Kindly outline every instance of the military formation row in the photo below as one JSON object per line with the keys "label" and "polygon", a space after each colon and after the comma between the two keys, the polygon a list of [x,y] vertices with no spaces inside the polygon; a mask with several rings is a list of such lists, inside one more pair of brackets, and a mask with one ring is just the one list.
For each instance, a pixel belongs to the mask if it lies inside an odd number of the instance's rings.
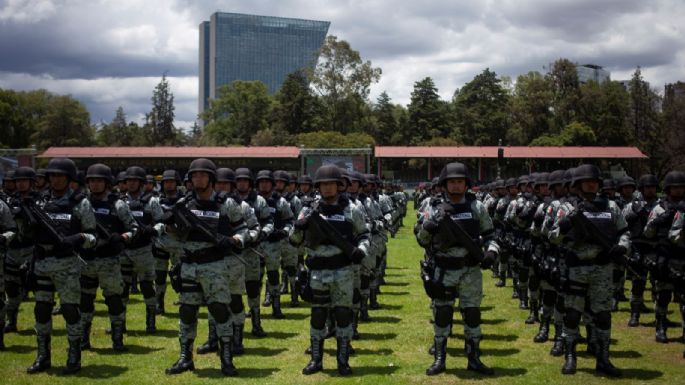
{"label": "military formation row", "polygon": [[[185,184],[176,170],[164,171],[160,192],[142,167],[132,166],[115,179],[110,168],[102,163],[90,166],[81,181],[73,160],[54,157],[44,171],[21,167],[3,182],[3,194],[0,203],[0,242],[3,246],[0,282],[0,349],[4,348],[3,333],[16,332],[19,307],[29,291],[34,291],[37,356],[27,373],[40,373],[51,367],[52,318],[56,292],[61,300],[59,310],[66,322],[69,347],[65,373],[75,373],[81,369],[81,350],[90,348],[90,334],[97,288],[102,289],[111,325],[112,349],[125,353],[126,313],[129,295],[137,278],[146,306],[146,333],[156,333],[156,316],[164,313],[164,299],[168,276],[179,297],[179,329],[180,357],[165,373],[175,374],[194,369],[193,346],[196,337],[199,306],[207,306],[209,313],[209,339],[196,350],[198,354],[218,351],[223,375],[237,375],[232,356],[244,353],[243,332],[247,313],[251,319],[253,336],[265,337],[260,311],[262,279],[266,275],[264,306],[271,306],[273,319],[286,318],[281,308],[281,293],[291,292],[291,306],[298,306],[300,297],[312,304],[310,361],[302,372],[309,374],[322,370],[323,340],[335,335],[338,347],[337,363],[340,374],[350,374],[351,339],[358,338],[358,321],[370,321],[369,310],[380,307],[377,298],[386,267],[388,232],[393,237],[406,213],[406,195],[383,187],[376,175],[343,171],[334,166],[321,166],[314,178],[303,176],[296,180],[288,172],[263,170],[254,175],[248,168],[218,168],[208,159],[195,159],[190,165]],[[247,296],[247,312],[242,297]]]}
{"label": "military formation row", "polygon": [[[513,278],[513,298],[518,299],[520,309],[530,309],[526,324],[539,323],[539,330],[533,341],[542,344],[550,339],[550,325],[554,326],[553,345],[549,354],[565,357],[562,374],[576,373],[576,346],[581,340],[586,343],[588,352],[596,357],[596,371],[612,376],[620,376],[622,372],[610,362],[611,314],[622,300],[626,276],[632,283],[629,327],[638,327],[641,314],[650,311],[644,304],[644,294],[647,281],[651,281],[656,322],[656,342],[668,343],[666,332],[671,323],[666,317],[668,306],[674,296],[680,305],[685,340],[685,235],[682,230],[685,216],[685,173],[677,171],[668,172],[663,181],[663,198],[658,196],[660,182],[654,175],[642,175],[637,183],[627,176],[617,181],[604,177],[596,166],[586,164],[572,169],[538,173],[492,182],[471,192],[467,169],[461,163],[452,163],[416,197],[418,223],[415,231],[419,244],[426,249],[422,277],[434,310],[435,341],[431,350],[436,359],[426,373],[430,375],[444,371],[446,337],[450,332],[454,300],[458,298],[464,319],[469,368],[484,373],[493,372],[479,361],[477,351],[480,335],[480,299],[482,295],[482,274],[477,267],[492,268],[497,287],[505,287],[507,278]],[[582,340],[578,327],[583,321],[587,334]]]}

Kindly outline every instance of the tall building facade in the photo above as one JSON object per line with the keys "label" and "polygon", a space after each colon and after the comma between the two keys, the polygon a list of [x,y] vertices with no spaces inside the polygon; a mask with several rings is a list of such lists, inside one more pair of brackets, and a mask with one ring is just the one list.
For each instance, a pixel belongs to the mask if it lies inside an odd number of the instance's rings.
{"label": "tall building facade", "polygon": [[313,68],[316,64],[317,54],[322,45],[331,22],[288,18],[217,12],[211,16],[209,21],[202,22],[199,27],[199,114],[209,107],[209,100],[217,97],[219,88],[236,80],[259,80],[267,85],[269,93],[275,93],[281,86],[288,74],[306,68]]}
{"label": "tall building facade", "polygon": [[598,83],[602,83],[610,80],[610,72],[604,69],[601,66],[593,64],[585,64],[576,66],[579,83],[587,83],[590,81],[594,81]]}

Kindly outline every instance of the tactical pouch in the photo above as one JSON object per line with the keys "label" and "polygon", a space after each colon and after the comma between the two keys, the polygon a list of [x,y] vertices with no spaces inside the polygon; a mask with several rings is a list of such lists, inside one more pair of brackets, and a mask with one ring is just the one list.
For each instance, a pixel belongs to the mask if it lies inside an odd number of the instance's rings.
{"label": "tactical pouch", "polygon": [[181,267],[182,263],[177,263],[170,268],[169,274],[171,285],[174,291],[178,293],[180,293],[182,288],[181,269]]}
{"label": "tactical pouch", "polygon": [[311,303],[313,298],[313,294],[312,289],[310,283],[309,271],[305,269],[300,269],[297,274],[295,280],[297,281],[295,282],[299,295],[303,301]]}

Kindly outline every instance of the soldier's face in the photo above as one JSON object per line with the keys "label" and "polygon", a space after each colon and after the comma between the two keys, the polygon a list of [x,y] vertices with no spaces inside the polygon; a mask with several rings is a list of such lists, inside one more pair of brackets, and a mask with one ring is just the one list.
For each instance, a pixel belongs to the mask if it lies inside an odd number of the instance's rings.
{"label": "soldier's face", "polygon": [[154,188],[154,184],[150,182],[146,182],[145,185],[145,190],[148,192],[152,191]]}
{"label": "soldier's face", "polygon": [[297,186],[296,183],[290,183],[287,187],[287,191],[289,192],[293,192],[295,191]]}
{"label": "soldier's face", "polygon": [[202,191],[209,188],[210,181],[210,177],[208,173],[203,171],[195,171],[191,176],[191,180],[195,190]]}
{"label": "soldier's face", "polygon": [[545,196],[549,195],[549,186],[545,184],[541,184],[543,185],[538,185],[540,195]]}
{"label": "soldier's face", "polygon": [[519,190],[518,189],[518,188],[513,186],[508,188],[508,191],[510,195],[517,195]]}
{"label": "soldier's face", "polygon": [[311,185],[307,183],[303,184],[300,184],[299,189],[302,193],[309,193],[311,190]]}
{"label": "soldier's face", "polygon": [[447,180],[446,187],[448,193],[450,194],[461,195],[465,194],[466,190],[466,180],[463,178],[452,178]]}
{"label": "soldier's face", "polygon": [[27,192],[31,190],[32,181],[29,179],[19,179],[15,181],[16,189],[18,192],[22,193]]}
{"label": "soldier's face", "polygon": [[352,181],[352,182],[348,188],[348,192],[355,194],[359,192],[360,187],[360,183],[357,181]]}
{"label": "soldier's face", "polygon": [[258,187],[260,192],[267,193],[271,191],[273,187],[273,183],[270,180],[266,179],[261,179],[258,184]]}
{"label": "soldier's face", "polygon": [[275,190],[280,192],[285,190],[286,185],[284,181],[280,181],[280,180],[275,182]]}
{"label": "soldier's face", "polygon": [[165,192],[172,192],[176,191],[177,187],[177,185],[176,181],[172,180],[167,180],[163,181],[163,188]]}
{"label": "soldier's face", "polygon": [[216,190],[230,193],[231,191],[231,183],[229,182],[216,182],[215,185]]}
{"label": "soldier's face", "polygon": [[668,194],[671,200],[676,202],[682,200],[685,196],[685,186],[674,186],[669,188],[669,190]]}
{"label": "soldier's face", "polygon": [[69,181],[66,175],[62,174],[50,174],[49,178],[52,188],[57,191],[63,191],[67,189],[69,182]]}
{"label": "soldier's face", "polygon": [[588,194],[596,194],[599,190],[599,181],[597,180],[585,180],[581,181],[580,186],[582,192]]}
{"label": "soldier's face", "polygon": [[40,188],[44,187],[47,181],[45,177],[36,177],[36,185],[39,189]]}
{"label": "soldier's face", "polygon": [[139,191],[141,187],[141,181],[138,179],[127,179],[126,181],[127,191],[135,193]]}
{"label": "soldier's face", "polygon": [[102,178],[89,178],[87,182],[90,190],[93,194],[101,194],[105,191],[106,187],[106,183],[104,179]]}
{"label": "soldier's face", "polygon": [[128,190],[128,186],[127,182],[119,182],[118,185],[120,191],[123,192],[127,192]]}
{"label": "soldier's face", "polygon": [[237,179],[236,184],[237,190],[241,193],[243,194],[248,192],[250,188],[250,181],[247,179],[240,178],[242,179]]}
{"label": "soldier's face", "polygon": [[500,196],[504,196],[506,192],[506,189],[504,188],[497,188],[496,191],[497,195]]}
{"label": "soldier's face", "polygon": [[329,199],[335,197],[338,193],[338,183],[333,181],[331,182],[321,182],[319,185],[319,190],[321,194],[321,196],[325,199]]}
{"label": "soldier's face", "polygon": [[632,197],[633,194],[635,190],[636,189],[632,186],[623,186],[621,189],[621,195],[624,197]]}
{"label": "soldier's face", "polygon": [[642,193],[644,198],[647,199],[655,199],[657,196],[657,190],[656,186],[647,186],[643,188]]}

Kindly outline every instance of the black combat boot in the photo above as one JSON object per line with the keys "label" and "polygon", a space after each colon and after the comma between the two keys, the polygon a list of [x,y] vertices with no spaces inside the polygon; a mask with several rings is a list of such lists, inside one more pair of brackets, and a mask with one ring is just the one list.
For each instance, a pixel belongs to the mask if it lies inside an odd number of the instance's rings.
{"label": "black combat boot", "polygon": [[37,335],[37,356],[33,364],[27,369],[27,373],[32,374],[41,372],[45,371],[51,367],[51,335]]}
{"label": "black combat boot", "polygon": [[165,302],[164,304],[165,291],[160,290],[156,290],[156,305],[155,312],[157,315],[161,315],[165,314]]}
{"label": "black combat boot", "polygon": [[562,324],[555,324],[554,327],[555,327],[554,340],[553,345],[550,351],[550,355],[557,357],[564,355],[564,339],[562,336]]}
{"label": "black combat boot", "polygon": [[612,377],[620,377],[622,374],[621,370],[615,367],[609,360],[609,349],[610,341],[608,331],[599,333],[597,340],[596,370],[601,373],[605,374]]}
{"label": "black combat boot", "polygon": [[526,324],[533,324],[540,321],[538,313],[539,309],[539,302],[535,300],[531,300],[530,303],[530,312],[529,316],[525,321]]}
{"label": "black combat boot", "polygon": [[290,291],[291,297],[290,306],[293,307],[298,307],[299,305],[299,295],[296,284],[295,279],[291,279],[293,280],[289,280],[290,284]]}
{"label": "black combat boot", "polygon": [[549,337],[550,315],[543,312],[540,322],[539,330],[534,339],[534,343],[543,343],[547,341]]}
{"label": "black combat boot", "polygon": [[635,327],[639,326],[640,312],[640,305],[638,304],[631,304],[631,311],[630,318],[628,322],[628,326],[631,327]]}
{"label": "black combat boot", "polygon": [[243,336],[244,334],[244,324],[233,324],[233,340],[232,351],[234,355],[240,355],[244,354]]}
{"label": "black combat boot", "polygon": [[124,326],[123,321],[112,321],[111,324],[111,332],[112,346],[113,350],[120,352],[124,352],[128,351],[123,342]]}
{"label": "black combat boot", "polygon": [[350,339],[345,337],[337,337],[337,370],[340,375],[344,376],[352,374],[352,370],[349,364],[349,357],[351,353],[351,348]]}
{"label": "black combat boot", "polygon": [[281,272],[281,284],[279,288],[280,295],[281,294],[288,294],[289,290],[289,278],[285,270]]}
{"label": "black combat boot", "polygon": [[208,331],[208,337],[207,341],[196,349],[197,354],[200,355],[217,352],[219,348],[219,341],[216,328],[216,320],[210,319],[208,323],[209,324]]}
{"label": "black combat boot", "polygon": [[227,342],[222,339],[220,341],[220,353],[221,367],[221,371],[224,376],[229,376],[231,377],[239,375],[233,363],[232,351],[233,349],[233,343],[230,338]]}
{"label": "black combat boot", "polygon": [[655,316],[656,320],[656,333],[655,338],[656,342],[663,343],[668,343],[667,332],[667,323],[665,314],[658,314],[658,312]]}
{"label": "black combat boot", "polygon": [[588,355],[596,356],[597,352],[597,337],[595,328],[591,325],[586,325],[586,351]]}
{"label": "black combat boot", "polygon": [[271,294],[268,289],[268,286],[265,290],[264,301],[263,299],[262,305],[263,307],[267,307],[271,306],[272,302],[272,298]]}
{"label": "black combat boot", "polygon": [[564,348],[565,362],[562,368],[562,374],[575,374],[577,365],[576,342],[576,337],[566,336],[564,340]]}
{"label": "black combat boot", "polygon": [[194,340],[191,339],[186,341],[180,340],[180,357],[171,367],[166,369],[165,373],[169,375],[178,374],[182,373],[186,371],[191,371],[195,369],[193,359],[192,352],[192,348]]}
{"label": "black combat boot", "polygon": [[518,289],[519,309],[520,309],[524,310],[529,308],[527,288],[521,288],[523,289]]}
{"label": "black combat boot", "polygon": [[503,272],[499,273],[499,279],[495,284],[496,287],[505,287],[506,285],[506,272]]}
{"label": "black combat boot", "polygon": [[273,318],[278,319],[284,319],[287,317],[281,312],[281,307],[280,294],[276,293],[276,294],[272,296],[272,314]]}
{"label": "black combat boot", "polygon": [[353,318],[352,322],[353,328],[353,334],[352,339],[357,340],[361,337],[360,336],[358,329],[359,314],[359,310],[353,310]]}
{"label": "black combat boot", "polygon": [[512,277],[512,289],[513,287],[512,294],[512,299],[518,299],[519,297],[518,280],[516,277]]}
{"label": "black combat boot", "polygon": [[434,362],[430,367],[426,369],[426,375],[431,376],[436,375],[445,371],[446,369],[445,363],[446,359],[446,353],[447,339],[446,337],[436,336],[434,339],[434,345],[433,343],[434,351]]}
{"label": "black combat boot", "polygon": [[82,329],[81,348],[82,352],[84,350],[88,350],[91,348],[90,339],[90,334],[92,326],[92,322],[88,322],[83,324]]}
{"label": "black combat boot", "polygon": [[323,356],[324,339],[317,337],[311,337],[310,340],[311,359],[309,363],[303,368],[302,373],[306,375],[310,375],[323,370],[322,362]]}
{"label": "black combat boot", "polygon": [[4,351],[6,347],[5,348],[4,339],[4,320],[0,321],[0,351]]}
{"label": "black combat boot", "polygon": [[377,310],[375,309],[380,309],[381,307],[377,300],[377,292],[375,289],[371,289],[370,291],[369,302],[369,308],[372,309]]}
{"label": "black combat boot", "polygon": [[80,338],[76,339],[69,339],[68,354],[66,365],[66,367],[62,370],[62,374],[73,374],[79,372],[81,369],[81,344],[82,342]]}
{"label": "black combat boot", "polygon": [[146,333],[148,334],[152,334],[156,333],[157,329],[156,328],[156,307],[157,306],[154,305],[150,306],[146,306]]}
{"label": "black combat boot", "polygon": [[267,334],[264,330],[261,325],[261,318],[259,305],[254,307],[250,308],[250,316],[252,324],[252,328],[251,333],[253,336],[262,338],[267,336]]}
{"label": "black combat boot", "polygon": [[369,322],[372,318],[369,316],[368,307],[368,300],[369,298],[365,296],[362,296],[360,304],[360,320],[365,322]]}
{"label": "black combat boot", "polygon": [[17,332],[17,320],[18,312],[17,310],[13,310],[11,311],[7,311],[7,322],[4,327],[4,333],[8,333]]}
{"label": "black combat boot", "polygon": [[494,370],[490,368],[481,362],[480,358],[481,352],[479,347],[480,339],[475,338],[471,338],[465,342],[465,350],[467,355],[468,361],[467,370],[474,371],[482,374],[489,375],[494,374]]}

